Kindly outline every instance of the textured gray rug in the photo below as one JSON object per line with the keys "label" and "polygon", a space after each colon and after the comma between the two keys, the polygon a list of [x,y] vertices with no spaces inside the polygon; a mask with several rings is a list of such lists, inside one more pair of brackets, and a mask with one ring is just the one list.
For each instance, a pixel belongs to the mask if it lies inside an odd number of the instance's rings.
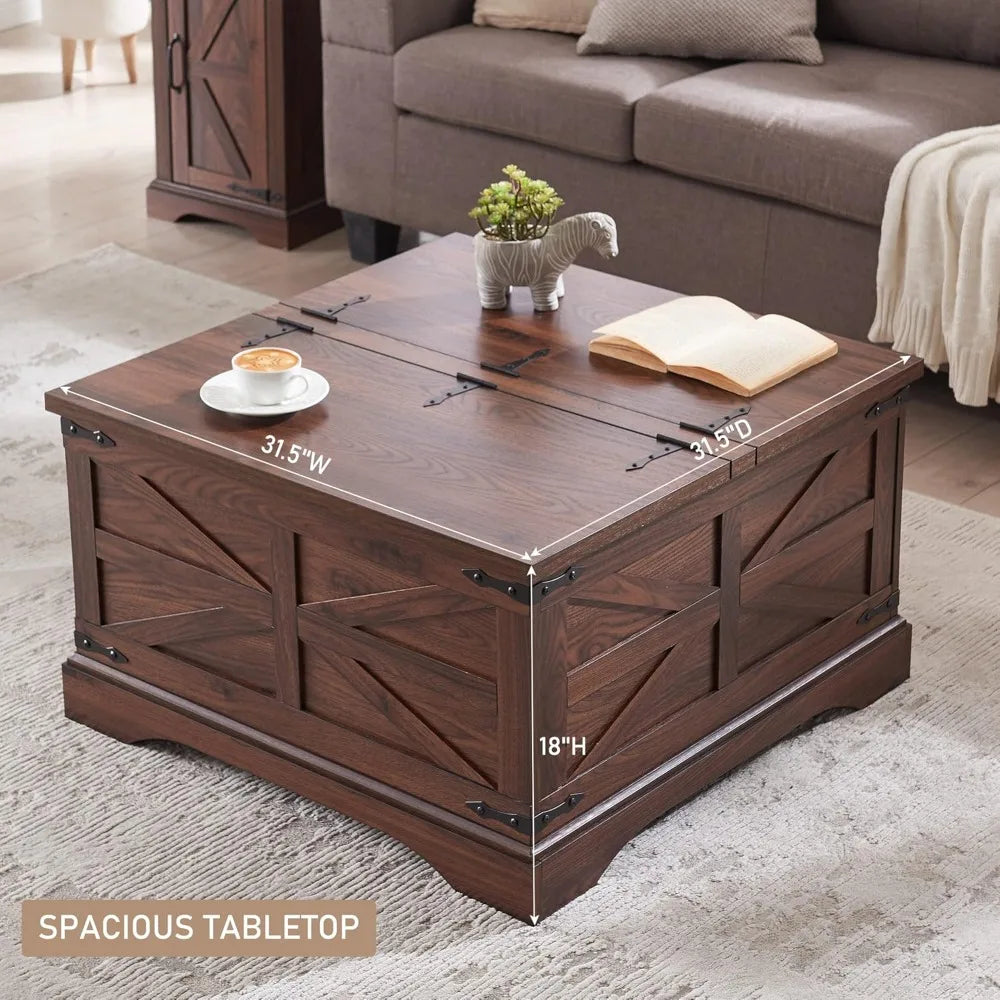
{"label": "textured gray rug", "polygon": [[[914,679],[865,712],[843,717],[776,747],[637,837],[620,855],[597,888],[532,930],[456,894],[426,863],[390,839],[301,798],[188,751],[166,745],[124,747],[61,718],[58,674],[72,613],[56,420],[35,412],[42,389],[257,305],[254,296],[109,248],[62,268],[0,288],[0,317],[18,316],[17,341],[5,329],[0,384],[4,396],[3,563],[4,606],[0,642],[0,997],[18,1000],[298,1000],[450,998],[577,1000],[988,1000],[1000,997],[1000,671],[997,661],[1000,522],[911,494],[905,500],[903,611],[915,625]],[[379,904],[379,952],[366,960],[36,960],[19,957],[19,899],[45,897],[374,897]],[[156,299],[186,304],[167,330]]]}

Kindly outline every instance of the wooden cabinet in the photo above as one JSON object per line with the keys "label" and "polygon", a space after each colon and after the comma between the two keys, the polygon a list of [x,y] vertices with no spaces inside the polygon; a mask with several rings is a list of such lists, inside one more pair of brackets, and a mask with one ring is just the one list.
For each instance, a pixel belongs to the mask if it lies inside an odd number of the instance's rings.
{"label": "wooden cabinet", "polygon": [[295,247],[339,226],[340,214],[325,203],[323,168],[321,38],[318,0],[153,0],[154,79],[157,138],[157,176],[147,191],[148,215],[172,221],[188,216],[211,218],[245,227],[263,244],[285,248]]}

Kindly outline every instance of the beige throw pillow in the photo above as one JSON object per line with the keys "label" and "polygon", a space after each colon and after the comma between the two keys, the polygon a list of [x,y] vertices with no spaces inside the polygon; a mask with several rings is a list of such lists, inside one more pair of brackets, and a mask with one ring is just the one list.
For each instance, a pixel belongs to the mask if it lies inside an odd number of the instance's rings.
{"label": "beige throw pillow", "polygon": [[581,35],[586,29],[588,20],[597,0],[476,0],[473,20],[475,24],[506,28],[527,28]]}
{"label": "beige throw pillow", "polygon": [[824,61],[816,36],[817,0],[598,0],[585,33],[578,42],[579,54],[616,53],[626,55],[656,55],[680,57],[701,57],[724,60],[790,61],[814,65]]}

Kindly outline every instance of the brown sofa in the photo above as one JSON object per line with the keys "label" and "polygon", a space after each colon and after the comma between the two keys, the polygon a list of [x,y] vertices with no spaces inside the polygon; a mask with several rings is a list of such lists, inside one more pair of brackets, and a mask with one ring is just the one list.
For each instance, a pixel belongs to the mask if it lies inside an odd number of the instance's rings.
{"label": "brown sofa", "polygon": [[894,164],[908,148],[941,132],[1000,122],[1000,3],[984,0],[820,0],[820,34],[826,62],[814,67],[783,63],[719,63],[645,57],[577,56],[573,36],[475,27],[471,23],[472,0],[323,0],[327,200],[347,211],[353,254],[367,261],[393,253],[398,224],[433,232],[475,231],[467,213],[480,189],[511,161],[557,185],[570,211],[603,210],[618,219],[621,254],[614,260],[587,259],[584,263],[680,291],[723,295],[751,310],[785,312],[819,328],[862,338],[874,313],[874,281],[883,201]]}

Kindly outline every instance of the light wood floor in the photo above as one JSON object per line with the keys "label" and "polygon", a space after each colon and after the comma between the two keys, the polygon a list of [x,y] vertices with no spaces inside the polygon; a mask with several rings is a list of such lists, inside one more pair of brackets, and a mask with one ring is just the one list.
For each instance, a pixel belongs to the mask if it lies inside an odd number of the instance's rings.
{"label": "light wood floor", "polygon": [[107,242],[115,242],[140,254],[279,297],[322,283],[357,267],[349,258],[343,231],[331,234],[290,253],[260,246],[235,227],[205,222],[167,223],[145,217],[145,188],[154,173],[154,129],[151,78],[151,49],[148,32],[138,42],[139,85],[129,86],[118,42],[98,42],[93,73],[82,72],[82,52],[78,51],[73,92],[62,94],[59,41],[31,25],[0,32],[0,280],[53,265]]}
{"label": "light wood floor", "polygon": [[[238,229],[208,222],[165,223],[145,218],[145,188],[155,169],[150,44],[147,35],[139,43],[139,85],[128,86],[118,44],[99,42],[94,73],[77,72],[72,94],[61,93],[59,42],[32,25],[0,33],[0,281],[51,266],[110,241],[146,256],[278,297],[293,294],[354,269],[342,230],[289,253],[260,246]],[[1000,405],[978,410],[958,406],[950,397],[943,377],[929,377],[919,386],[910,411],[905,484],[907,488],[1000,517]]]}

